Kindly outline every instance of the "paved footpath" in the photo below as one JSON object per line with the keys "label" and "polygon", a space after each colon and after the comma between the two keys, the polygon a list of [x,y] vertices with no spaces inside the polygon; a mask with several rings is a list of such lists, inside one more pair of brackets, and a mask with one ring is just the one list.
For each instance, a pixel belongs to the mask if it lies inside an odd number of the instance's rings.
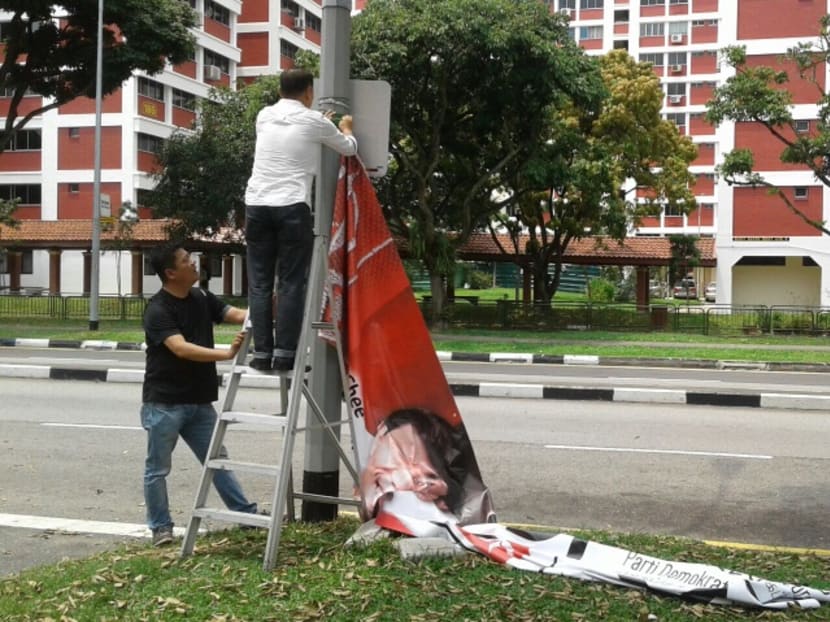
{"label": "paved footpath", "polygon": [[[597,387],[531,383],[466,382],[449,384],[455,396],[623,402],[700,405],[724,407],[775,408],[795,410],[830,410],[830,392],[804,394],[772,392],[757,390],[716,391],[623,387]],[[557,365],[661,367],[734,370],[830,372],[830,365],[723,361],[700,359],[659,359],[593,356],[589,355],[545,355],[509,352],[477,353],[437,351],[440,361],[510,363]],[[79,365],[75,363],[64,366],[7,364],[0,364],[0,377],[31,378],[112,382],[143,382],[144,368],[107,368],[89,364]],[[95,340],[81,341],[19,338],[15,339],[0,339],[0,347],[57,348],[63,349],[141,351],[145,344]],[[252,372],[243,376],[241,383],[242,387],[278,388],[279,376]],[[695,344],[655,342],[654,346],[699,347]],[[795,346],[788,349],[815,349],[828,351],[828,346]],[[495,338],[496,342],[534,342],[527,339]],[[488,337],[464,336],[461,340],[492,340]],[[434,335],[435,339],[457,339],[449,336]],[[758,348],[749,344],[735,344],[748,348]],[[630,342],[612,342],[617,346]],[[222,375],[221,382],[227,381],[227,375]],[[635,342],[640,348],[648,344]],[[710,347],[723,347],[715,344]]]}

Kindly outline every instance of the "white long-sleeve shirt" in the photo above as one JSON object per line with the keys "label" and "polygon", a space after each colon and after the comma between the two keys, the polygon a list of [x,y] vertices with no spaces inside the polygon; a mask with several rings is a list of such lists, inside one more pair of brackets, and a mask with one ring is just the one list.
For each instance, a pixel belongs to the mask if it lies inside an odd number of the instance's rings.
{"label": "white long-sleeve shirt", "polygon": [[357,142],[356,137],[342,134],[333,123],[318,111],[309,109],[299,100],[284,98],[260,111],[256,121],[256,145],[253,169],[246,188],[245,201],[247,205],[281,206],[304,202],[310,205],[312,181],[319,169],[320,144],[325,145],[346,156],[357,154]]}

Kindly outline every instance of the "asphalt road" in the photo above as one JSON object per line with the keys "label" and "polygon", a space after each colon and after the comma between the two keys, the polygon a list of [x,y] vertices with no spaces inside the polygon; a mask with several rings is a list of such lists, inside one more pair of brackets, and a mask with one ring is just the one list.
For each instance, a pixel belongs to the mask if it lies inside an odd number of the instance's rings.
{"label": "asphalt road", "polygon": [[[585,528],[654,533],[759,544],[830,549],[825,520],[830,508],[830,484],[826,475],[830,449],[826,441],[830,420],[826,413],[697,406],[540,400],[457,398],[486,483],[491,488],[501,522],[543,525],[558,529]],[[141,385],[0,378],[0,448],[0,468],[4,474],[0,500],[0,517],[19,516],[73,518],[130,525],[144,523],[141,483],[145,437],[137,422]],[[59,559],[63,556],[85,556],[124,538],[107,535],[71,535],[40,529],[0,526],[0,575]],[[199,465],[183,445],[176,450],[170,484],[171,503],[177,525],[184,526],[199,478]],[[274,452],[277,438],[241,428],[227,438],[231,454],[267,462]],[[239,407],[246,410],[271,410],[276,395],[272,390],[250,389],[240,393]],[[265,503],[271,498],[272,482],[261,478],[243,481],[249,496]],[[294,469],[302,470],[303,441],[299,441]],[[352,490],[343,470],[342,493]]]}

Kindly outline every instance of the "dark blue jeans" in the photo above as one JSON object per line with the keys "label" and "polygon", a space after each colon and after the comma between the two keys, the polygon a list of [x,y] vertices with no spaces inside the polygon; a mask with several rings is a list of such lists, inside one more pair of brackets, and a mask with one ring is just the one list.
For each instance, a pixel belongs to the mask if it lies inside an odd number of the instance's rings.
{"label": "dark blue jeans", "polygon": [[[179,437],[183,438],[201,463],[205,462],[217,416],[212,404],[177,404],[143,403],[141,409],[141,424],[148,433],[144,475],[144,493],[148,526],[153,530],[167,526],[172,527],[173,523],[169,510],[166,478],[171,469],[173,452]],[[253,513],[257,512],[257,505],[248,501],[232,471],[216,470],[213,479],[213,483],[221,498],[228,508],[235,511]],[[226,448],[222,447],[220,457],[227,458]]]}
{"label": "dark blue jeans", "polygon": [[[249,307],[254,345],[254,356],[258,358],[279,357],[293,357],[297,348],[303,317],[306,283],[313,245],[313,225],[309,206],[303,203],[284,206],[246,206],[246,219],[247,268],[249,292]],[[275,273],[278,277],[276,305],[276,327],[274,330],[274,311],[273,298]]]}

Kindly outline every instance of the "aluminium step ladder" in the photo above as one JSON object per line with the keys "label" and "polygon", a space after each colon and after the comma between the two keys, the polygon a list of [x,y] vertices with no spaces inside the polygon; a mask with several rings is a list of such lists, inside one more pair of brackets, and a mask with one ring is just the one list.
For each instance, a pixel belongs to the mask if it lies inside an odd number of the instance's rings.
{"label": "aluminium step ladder", "polygon": [[[337,448],[341,462],[346,466],[357,488],[358,476],[354,454],[350,457],[343,448],[335,430],[348,423],[351,439],[355,439],[352,416],[334,421],[327,420],[311,393],[307,379],[291,382],[304,374],[311,340],[318,331],[325,330],[334,334],[342,378],[344,368],[339,334],[333,324],[311,321],[312,313],[319,309],[319,299],[312,295],[313,287],[322,288],[322,283],[312,283],[322,279],[322,261],[327,255],[326,239],[316,235],[306,297],[303,323],[293,371],[282,373],[253,371],[245,364],[252,338],[249,317],[245,323],[247,333],[235,358],[202,473],[192,513],[187,526],[181,550],[181,557],[192,555],[201,522],[205,519],[268,528],[268,534],[262,567],[267,571],[275,566],[284,517],[290,521],[295,520],[294,500],[301,500],[341,505],[360,505],[357,499],[298,492],[293,489],[292,461],[296,435],[313,429],[324,430]],[[212,508],[205,505],[215,472],[225,469],[240,473],[245,472],[273,477],[275,482],[270,515],[254,514],[232,511],[224,507]],[[263,464],[233,460],[224,456],[223,445],[226,435],[235,423],[249,424],[259,429],[282,432],[279,464]],[[260,377],[279,377],[280,411],[275,414],[241,412],[233,408],[243,376],[249,372]],[[308,405],[308,412],[314,415],[313,423],[308,421],[306,427],[298,427],[300,405],[303,398]]]}

